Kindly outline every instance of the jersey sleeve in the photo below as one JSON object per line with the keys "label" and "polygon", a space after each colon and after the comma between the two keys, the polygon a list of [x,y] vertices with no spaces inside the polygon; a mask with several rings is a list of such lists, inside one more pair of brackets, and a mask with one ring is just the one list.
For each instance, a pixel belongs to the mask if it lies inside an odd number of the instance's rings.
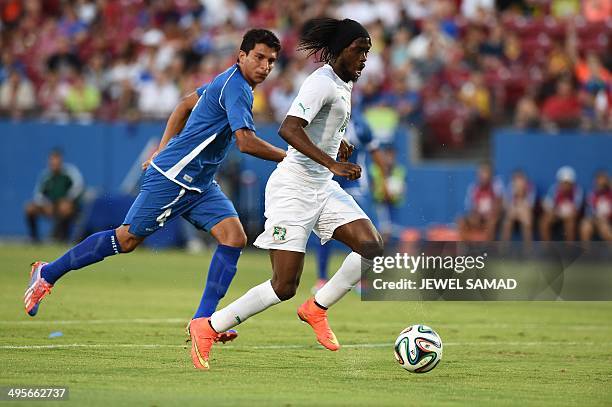
{"label": "jersey sleeve", "polygon": [[229,124],[232,132],[245,128],[255,131],[254,121],[252,111],[253,96],[251,90],[244,87],[232,87],[225,90],[225,95],[223,95],[225,107]]}
{"label": "jersey sleeve", "polygon": [[310,123],[325,104],[333,100],[332,92],[334,89],[334,85],[329,78],[318,76],[311,76],[303,83],[286,116],[293,116],[301,118]]}
{"label": "jersey sleeve", "polygon": [[201,97],[204,92],[205,92],[209,85],[210,84],[205,84],[196,89],[196,92],[199,97]]}

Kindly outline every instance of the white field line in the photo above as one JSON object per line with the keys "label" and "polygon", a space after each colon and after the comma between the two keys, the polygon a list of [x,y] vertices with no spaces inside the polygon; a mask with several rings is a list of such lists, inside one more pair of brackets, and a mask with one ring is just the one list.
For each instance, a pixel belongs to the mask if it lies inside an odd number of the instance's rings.
{"label": "white field line", "polygon": [[[181,324],[186,325],[188,318],[133,318],[129,319],[99,319],[77,320],[42,320],[38,319],[16,320],[0,320],[0,326],[5,325],[17,326],[22,325],[91,325],[118,324]],[[540,323],[518,323],[514,324],[506,323],[488,323],[472,322],[460,324],[444,324],[444,328],[449,329],[453,329],[469,327],[482,327],[485,323],[487,328],[512,329],[517,329],[538,328],[544,325],[549,329],[557,327],[572,331],[585,330],[612,330],[612,325],[584,325],[560,323],[556,324],[550,321]],[[257,320],[258,323],[265,323],[282,324],[295,322],[300,320],[296,319],[275,319],[272,321],[261,321]],[[374,320],[369,326],[388,326],[389,323],[376,323]],[[342,321],[337,324],[352,325],[352,321]],[[252,324],[257,318],[250,318]]]}
{"label": "white field line", "polygon": [[[173,344],[132,344],[128,343],[118,344],[82,344],[74,343],[72,344],[30,345],[0,345],[0,350],[24,350],[47,349],[82,348],[106,348],[110,349],[121,348],[155,349],[164,348],[184,348],[190,346],[186,344],[181,345]],[[547,346],[593,346],[612,345],[612,342],[565,342],[561,341],[555,342],[545,341],[541,342],[535,341],[528,342],[516,341],[487,341],[485,342],[452,342],[444,343],[444,347],[465,346],[536,346],[544,344]],[[256,346],[220,345],[218,346],[225,349],[266,350],[303,349],[318,348],[318,345],[264,345]],[[369,348],[392,347],[393,343],[363,343],[361,344],[347,344],[341,346],[344,348]]]}

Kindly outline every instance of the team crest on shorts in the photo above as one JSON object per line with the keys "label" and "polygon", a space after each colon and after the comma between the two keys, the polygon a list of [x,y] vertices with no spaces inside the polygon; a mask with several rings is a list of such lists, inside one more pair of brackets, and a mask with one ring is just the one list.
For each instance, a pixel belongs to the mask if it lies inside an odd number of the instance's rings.
{"label": "team crest on shorts", "polygon": [[273,235],[273,239],[276,241],[282,241],[286,240],[286,228],[284,227],[278,226],[274,226]]}

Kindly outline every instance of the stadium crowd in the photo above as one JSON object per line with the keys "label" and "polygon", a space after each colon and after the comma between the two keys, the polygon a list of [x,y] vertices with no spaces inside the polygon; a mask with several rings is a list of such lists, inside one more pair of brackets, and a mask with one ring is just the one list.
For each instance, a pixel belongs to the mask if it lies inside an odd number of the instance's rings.
{"label": "stadium crowd", "polygon": [[490,163],[482,163],[479,167],[476,180],[467,189],[465,201],[466,211],[457,219],[458,239],[469,241],[511,240],[516,226],[520,229],[520,237],[523,241],[532,242],[537,231],[537,240],[548,241],[552,240],[581,241],[588,242],[595,238],[605,241],[612,241],[612,186],[608,173],[604,170],[598,171],[593,180],[592,187],[586,195],[578,184],[576,171],[570,166],[562,166],[557,170],[556,179],[543,196],[538,196],[536,189],[526,173],[521,170],[515,171],[507,185],[503,185],[502,181],[496,176]]}
{"label": "stadium crowd", "polygon": [[236,45],[247,27],[259,26],[275,29],[282,41],[283,53],[271,78],[255,90],[254,112],[258,121],[281,121],[302,80],[314,69],[312,63],[296,55],[295,46],[301,27],[308,19],[324,15],[353,18],[365,24],[372,35],[373,45],[364,74],[357,85],[356,104],[364,110],[368,120],[383,138],[401,122],[425,130],[426,139],[435,145],[461,146],[470,139],[488,135],[489,126],[513,124],[523,128],[540,127],[554,132],[561,128],[612,129],[610,59],[612,24],[612,4],[604,0],[484,0],[352,0],[348,1],[214,0],[0,0],[0,115],[16,120],[32,117],[55,121],[80,120],[165,120],[182,95],[205,83],[234,62]]}

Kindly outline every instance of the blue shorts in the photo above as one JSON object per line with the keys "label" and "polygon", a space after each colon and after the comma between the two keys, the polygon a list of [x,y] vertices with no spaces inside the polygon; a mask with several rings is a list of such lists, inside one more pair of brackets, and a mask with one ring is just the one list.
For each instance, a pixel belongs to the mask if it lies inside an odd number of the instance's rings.
{"label": "blue shorts", "polygon": [[179,216],[183,217],[199,229],[208,231],[223,219],[231,217],[239,217],[232,203],[224,194],[218,184],[214,182],[200,193],[186,189],[168,179],[154,169],[150,168],[146,171],[140,192],[130,208],[124,220],[122,225],[130,225],[129,232],[137,236],[146,237],[163,227],[165,223]]}

